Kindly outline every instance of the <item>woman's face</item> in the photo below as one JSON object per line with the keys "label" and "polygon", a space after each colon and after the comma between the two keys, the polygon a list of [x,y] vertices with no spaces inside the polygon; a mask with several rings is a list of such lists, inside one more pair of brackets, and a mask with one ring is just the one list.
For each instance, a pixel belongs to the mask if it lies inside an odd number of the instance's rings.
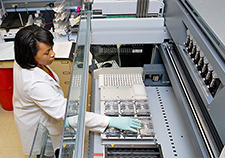
{"label": "woman's face", "polygon": [[37,62],[39,66],[45,65],[49,65],[53,62],[55,57],[55,53],[53,51],[52,46],[49,45],[41,42],[37,44],[38,48],[38,52],[37,53],[35,57],[34,55],[34,57]]}

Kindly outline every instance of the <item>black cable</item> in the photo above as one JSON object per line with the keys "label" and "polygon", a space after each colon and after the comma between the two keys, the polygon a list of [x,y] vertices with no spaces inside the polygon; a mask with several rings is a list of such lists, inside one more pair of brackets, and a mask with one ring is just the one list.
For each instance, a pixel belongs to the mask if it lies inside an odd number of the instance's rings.
{"label": "black cable", "polygon": [[[49,7],[51,8],[54,7],[54,3],[47,3],[49,4],[45,5],[45,9],[48,13],[48,15],[47,15],[49,19],[49,22],[44,25],[48,26],[46,25],[51,25],[52,23],[53,30],[54,32],[53,18],[54,20],[54,14],[53,14],[46,8]],[[46,17],[45,19],[47,19]]]}

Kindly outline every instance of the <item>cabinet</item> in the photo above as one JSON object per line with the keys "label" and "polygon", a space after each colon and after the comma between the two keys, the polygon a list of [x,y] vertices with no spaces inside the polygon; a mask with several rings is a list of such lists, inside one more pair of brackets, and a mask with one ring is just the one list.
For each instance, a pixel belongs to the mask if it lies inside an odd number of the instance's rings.
{"label": "cabinet", "polygon": [[13,61],[0,61],[0,68],[13,68]]}
{"label": "cabinet", "polygon": [[63,90],[64,94],[64,98],[65,96],[67,99],[69,87],[70,82],[70,78],[72,69],[72,61],[69,59],[58,59],[58,60],[56,59],[50,66],[50,67],[58,76],[60,81],[60,85]]}

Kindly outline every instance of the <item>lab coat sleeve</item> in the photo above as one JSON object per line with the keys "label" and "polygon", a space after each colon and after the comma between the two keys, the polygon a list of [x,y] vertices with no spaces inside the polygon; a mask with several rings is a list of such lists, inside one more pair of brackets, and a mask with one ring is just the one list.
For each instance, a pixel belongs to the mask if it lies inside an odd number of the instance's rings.
{"label": "lab coat sleeve", "polygon": [[49,115],[53,118],[57,119],[58,120],[63,120],[65,112],[66,104],[66,100],[62,94],[56,89],[59,87],[53,86],[47,82],[36,82],[35,84],[31,85],[30,92],[30,96],[35,103]]}
{"label": "lab coat sleeve", "polygon": [[[85,125],[86,129],[87,129],[94,132],[100,132],[100,133],[104,132],[104,131],[108,125],[110,120],[110,117],[103,115],[98,114],[90,112],[86,112],[85,117]],[[76,129],[78,123],[77,120],[77,116],[72,116],[74,117],[69,117],[68,120],[69,125]]]}

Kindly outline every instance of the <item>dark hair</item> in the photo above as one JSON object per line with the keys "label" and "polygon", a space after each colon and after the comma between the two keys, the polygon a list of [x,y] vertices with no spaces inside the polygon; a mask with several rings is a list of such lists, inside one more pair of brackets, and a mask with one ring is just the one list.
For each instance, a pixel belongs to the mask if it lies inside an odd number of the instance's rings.
{"label": "dark hair", "polygon": [[36,62],[34,57],[35,57],[38,51],[38,45],[36,45],[40,42],[42,42],[51,46],[53,46],[54,42],[53,41],[53,35],[48,30],[41,27],[35,26],[37,25],[31,25],[33,26],[28,26],[23,28],[17,32],[15,39],[14,47],[15,55],[15,59],[18,64],[23,68],[29,69],[37,66],[37,62]]}

